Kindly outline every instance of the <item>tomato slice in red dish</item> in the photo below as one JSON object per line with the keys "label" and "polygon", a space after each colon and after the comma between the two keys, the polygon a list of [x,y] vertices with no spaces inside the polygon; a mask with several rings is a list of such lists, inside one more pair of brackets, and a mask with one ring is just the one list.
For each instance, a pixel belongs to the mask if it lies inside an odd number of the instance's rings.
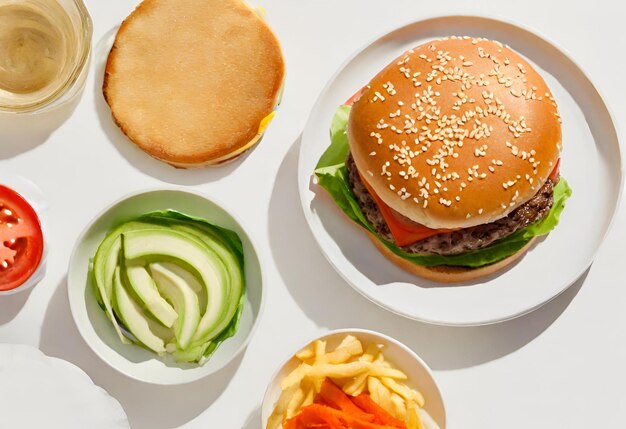
{"label": "tomato slice in red dish", "polygon": [[557,182],[560,176],[560,158],[559,158],[556,163],[552,171],[549,176],[549,179],[553,182]]}
{"label": "tomato slice in red dish", "polygon": [[21,195],[7,187],[0,185],[0,291],[6,291],[14,289],[26,282],[35,272],[41,261],[43,253],[44,243],[40,221],[34,209]]}

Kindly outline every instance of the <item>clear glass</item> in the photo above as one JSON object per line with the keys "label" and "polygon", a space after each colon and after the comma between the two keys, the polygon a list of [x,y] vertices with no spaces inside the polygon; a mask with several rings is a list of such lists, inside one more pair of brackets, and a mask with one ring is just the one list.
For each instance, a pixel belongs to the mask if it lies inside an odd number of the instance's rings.
{"label": "clear glass", "polygon": [[[74,99],[82,90],[88,73],[93,27],[91,18],[82,0],[0,0],[0,18],[4,7],[5,24],[13,19],[20,19],[23,10],[36,10],[43,18],[39,16],[28,16],[27,26],[32,26],[34,44],[40,41],[40,25],[54,26],[58,24],[58,33],[64,32],[62,41],[65,45],[62,59],[54,59],[49,67],[57,68],[54,78],[43,90],[35,90],[31,92],[16,93],[15,97],[0,97],[0,113],[28,114],[45,112],[61,106]],[[11,49],[15,50],[20,49],[32,40],[21,40],[12,42]],[[6,18],[9,10],[13,10],[10,19]],[[12,33],[4,33],[8,40]],[[8,43],[0,38],[0,44]],[[0,45],[0,52],[4,48]],[[23,95],[29,93],[31,97]],[[5,93],[10,94],[10,90]]]}

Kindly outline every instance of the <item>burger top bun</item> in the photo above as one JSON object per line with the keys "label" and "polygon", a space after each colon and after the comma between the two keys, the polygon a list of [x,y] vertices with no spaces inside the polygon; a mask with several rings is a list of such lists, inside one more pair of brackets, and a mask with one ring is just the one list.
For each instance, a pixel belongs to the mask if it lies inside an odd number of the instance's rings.
{"label": "burger top bun", "polygon": [[561,143],[560,119],[556,104],[544,80],[520,55],[499,42],[465,37],[454,37],[429,42],[404,53],[373,78],[351,109],[348,127],[350,148],[361,176],[387,205],[410,219],[431,228],[463,228],[491,222],[505,216],[536,194],[555,167],[560,155]]}

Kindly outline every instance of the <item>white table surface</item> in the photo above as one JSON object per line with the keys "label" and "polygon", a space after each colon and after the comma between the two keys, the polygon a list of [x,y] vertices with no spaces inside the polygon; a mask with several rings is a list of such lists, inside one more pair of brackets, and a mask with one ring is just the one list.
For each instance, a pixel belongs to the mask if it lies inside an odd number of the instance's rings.
{"label": "white table surface", "polygon": [[[434,370],[446,401],[450,429],[585,428],[626,427],[626,275],[622,245],[626,237],[626,213],[622,208],[615,225],[587,274],[555,301],[522,318],[497,325],[475,328],[437,327],[402,319],[368,302],[343,282],[322,256],[304,220],[297,193],[296,176],[299,137],[313,103],[329,77],[349,54],[377,35],[406,22],[434,15],[466,13],[500,16],[532,27],[567,49],[589,75],[605,97],[618,123],[626,121],[626,55],[625,8],[616,1],[467,1],[263,0],[268,18],[282,42],[288,70],[284,101],[262,144],[242,161],[219,169],[196,171],[177,171],[147,157],[122,137],[109,118],[93,68],[83,95],[73,112],[67,111],[42,121],[14,120],[0,123],[0,172],[24,175],[41,186],[50,203],[48,241],[50,247],[48,275],[32,292],[0,298],[0,342],[31,344],[78,365],[122,403],[134,428],[260,428],[260,406],[267,382],[282,359],[307,338],[330,329],[356,326],[377,330],[398,338],[416,351]],[[72,246],[84,226],[107,204],[128,192],[165,185],[195,188],[226,203],[227,208],[238,214],[260,245],[258,251],[267,274],[267,303],[260,325],[245,354],[219,373],[193,384],[176,387],[157,387],[136,382],[114,371],[94,355],[78,334],[67,303],[66,272]],[[94,21],[94,45],[130,13],[138,0],[86,0]]]}

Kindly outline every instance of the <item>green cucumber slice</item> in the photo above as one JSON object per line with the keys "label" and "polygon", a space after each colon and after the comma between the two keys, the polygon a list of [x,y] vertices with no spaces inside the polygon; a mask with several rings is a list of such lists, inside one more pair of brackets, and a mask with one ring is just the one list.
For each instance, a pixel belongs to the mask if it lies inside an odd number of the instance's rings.
{"label": "green cucumber slice", "polygon": [[[174,324],[178,317],[178,313],[160,294],[155,282],[146,268],[141,265],[127,265],[125,270],[128,281],[128,283],[137,296],[143,303],[146,309],[158,320],[166,327],[171,328]],[[124,236],[122,234],[122,242]]]}
{"label": "green cucumber slice", "polygon": [[188,268],[202,279],[202,283],[207,293],[207,308],[199,323],[206,331],[210,331],[221,323],[226,315],[230,293],[230,284],[227,271],[222,261],[216,254],[193,235],[171,229],[154,229],[148,230],[130,231],[124,234],[124,255],[129,263],[169,261]]}
{"label": "green cucumber slice", "polygon": [[172,302],[179,316],[175,324],[177,342],[180,349],[185,349],[188,345],[196,331],[200,318],[200,309],[197,295],[189,284],[180,276],[165,267],[164,264],[154,263],[150,265],[150,271],[158,288],[165,297]]}
{"label": "green cucumber slice", "polygon": [[115,298],[116,312],[130,332],[139,342],[151,350],[161,355],[165,353],[165,341],[154,333],[151,328],[150,320],[145,314],[143,310],[132,298],[122,283],[120,272],[120,268],[115,268],[113,283]]}
{"label": "green cucumber slice", "polygon": [[97,295],[105,308],[105,312],[113,325],[114,329],[123,343],[128,344],[129,340],[123,334],[115,318],[111,304],[114,272],[119,262],[119,255],[121,248],[120,234],[124,231],[132,229],[140,229],[150,227],[153,225],[143,222],[133,221],[124,224],[108,234],[98,248],[92,264],[94,285],[97,291]]}

